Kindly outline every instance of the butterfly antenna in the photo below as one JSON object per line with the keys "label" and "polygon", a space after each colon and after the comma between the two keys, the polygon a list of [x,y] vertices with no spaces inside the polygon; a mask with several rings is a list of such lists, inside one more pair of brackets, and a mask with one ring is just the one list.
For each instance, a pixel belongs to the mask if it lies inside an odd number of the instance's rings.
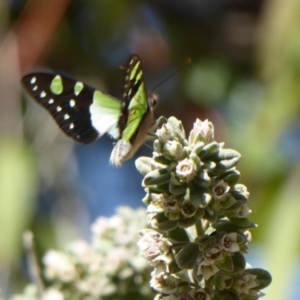
{"label": "butterfly antenna", "polygon": [[151,97],[151,96],[157,88],[163,84],[184,68],[192,62],[191,58],[189,58],[177,69],[161,82],[152,89],[149,94],[149,97]]}

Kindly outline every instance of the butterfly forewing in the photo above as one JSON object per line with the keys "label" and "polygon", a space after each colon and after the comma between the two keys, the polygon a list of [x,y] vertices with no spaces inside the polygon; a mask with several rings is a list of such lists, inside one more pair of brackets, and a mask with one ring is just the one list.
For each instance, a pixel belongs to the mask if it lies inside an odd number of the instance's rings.
{"label": "butterfly forewing", "polygon": [[137,55],[132,55],[129,59],[126,70],[121,116],[119,121],[119,125],[121,136],[115,145],[110,158],[110,162],[116,166],[120,166],[125,161],[132,157],[137,150],[147,138],[149,130],[153,127],[154,116],[153,114],[154,102],[148,99],[146,91],[140,59]]}
{"label": "butterfly forewing", "polygon": [[132,55],[129,59],[127,66],[125,78],[124,90],[123,95],[122,112],[122,116],[119,122],[120,130],[122,133],[122,140],[128,141],[132,138],[137,131],[142,120],[148,109],[148,100],[144,81],[140,58],[136,55]]}
{"label": "butterfly forewing", "polygon": [[[120,114],[121,104],[112,97],[106,95],[83,83],[67,78],[63,76],[44,73],[33,73],[23,77],[22,82],[27,90],[36,101],[47,109],[53,117],[61,129],[69,136],[75,140],[82,143],[89,143],[95,140],[105,133],[110,133],[113,137],[117,137],[119,133],[117,126]],[[102,117],[111,114],[111,119]]]}

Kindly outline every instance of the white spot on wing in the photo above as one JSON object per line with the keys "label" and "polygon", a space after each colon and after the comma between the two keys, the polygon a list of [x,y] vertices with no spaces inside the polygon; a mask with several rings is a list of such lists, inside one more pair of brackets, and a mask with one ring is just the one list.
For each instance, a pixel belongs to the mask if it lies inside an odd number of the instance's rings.
{"label": "white spot on wing", "polygon": [[51,98],[48,102],[48,104],[53,104],[54,103],[54,99]]}
{"label": "white spot on wing", "polygon": [[57,106],[56,110],[59,112],[63,109],[59,106]]}
{"label": "white spot on wing", "polygon": [[69,129],[73,129],[74,127],[74,123],[72,123],[69,125]]}
{"label": "white spot on wing", "polygon": [[43,98],[47,95],[45,91],[42,91],[40,95],[41,98]]}
{"label": "white spot on wing", "polygon": [[38,87],[37,85],[35,86],[34,86],[32,90],[35,91],[39,88]]}
{"label": "white spot on wing", "polygon": [[74,107],[76,104],[75,100],[71,99],[69,102],[70,107]]}
{"label": "white spot on wing", "polygon": [[36,81],[36,77],[32,77],[30,81],[30,84],[34,84]]}
{"label": "white spot on wing", "polygon": [[69,114],[65,114],[64,117],[65,121],[66,120],[70,118]]}

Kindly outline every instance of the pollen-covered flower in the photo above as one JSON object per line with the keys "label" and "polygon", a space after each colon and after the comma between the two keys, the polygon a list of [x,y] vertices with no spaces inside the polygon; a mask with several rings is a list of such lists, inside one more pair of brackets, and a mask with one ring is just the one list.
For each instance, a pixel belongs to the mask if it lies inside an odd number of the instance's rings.
{"label": "pollen-covered flower", "polygon": [[212,191],[215,199],[221,201],[226,200],[227,197],[230,190],[230,186],[225,182],[222,180],[221,180],[213,187]]}
{"label": "pollen-covered flower", "polygon": [[63,300],[65,299],[63,293],[62,294],[59,290],[52,288],[47,289],[45,292],[44,291],[42,298],[40,299],[45,300]]}
{"label": "pollen-covered flower", "polygon": [[47,278],[52,279],[57,279],[66,282],[72,281],[76,276],[76,270],[71,260],[66,254],[58,252],[59,251],[49,250],[51,251],[47,252],[43,259],[43,260],[45,267],[45,274]]}
{"label": "pollen-covered flower", "polygon": [[238,293],[247,294],[249,294],[250,290],[251,289],[256,287],[260,285],[259,284],[256,279],[256,276],[251,274],[245,274],[234,280],[233,287]]}
{"label": "pollen-covered flower", "polygon": [[215,245],[206,251],[205,256],[207,260],[211,263],[219,263],[223,261],[225,256],[224,257],[224,252],[217,246],[219,245]]}
{"label": "pollen-covered flower", "polygon": [[163,237],[163,235],[153,230],[148,229],[140,230],[140,235],[141,233],[142,237],[137,244],[139,247],[141,251],[142,256],[143,256],[150,261],[155,259],[156,258],[161,255],[169,255],[172,244],[167,238]]}
{"label": "pollen-covered flower", "polygon": [[173,275],[165,274],[160,276],[156,276],[156,272],[154,270],[151,274],[150,286],[157,291],[164,294],[174,294],[179,293],[177,294],[185,293],[190,290],[190,286],[189,283],[182,280],[176,276],[172,274]]}
{"label": "pollen-covered flower", "polygon": [[161,276],[164,274],[169,273],[169,266],[173,259],[173,255],[170,249],[172,243],[162,235],[153,230],[147,229],[140,231],[140,233],[142,236],[138,243],[138,245],[140,248],[142,256],[146,258],[149,262],[149,264],[155,268],[155,272],[156,276]]}
{"label": "pollen-covered flower", "polygon": [[189,293],[189,294],[191,297],[191,299],[196,300],[209,300],[211,299],[211,295],[203,288],[199,288],[197,289],[192,289]]}
{"label": "pollen-covered flower", "polygon": [[183,180],[187,182],[189,182],[195,177],[196,173],[196,169],[194,164],[193,161],[187,158],[178,163],[176,167],[176,174],[178,178]]}
{"label": "pollen-covered flower", "polygon": [[230,252],[236,252],[240,250],[239,244],[237,242],[237,233],[235,232],[231,233],[219,233],[218,236],[218,244],[220,248],[221,249]]}
{"label": "pollen-covered flower", "polygon": [[228,275],[220,275],[222,276],[218,276],[217,281],[217,285],[219,290],[222,290],[231,288],[233,283],[233,277]]}
{"label": "pollen-covered flower", "polygon": [[96,260],[96,255],[94,251],[92,249],[90,245],[86,242],[82,240],[77,240],[72,243],[69,248],[70,253],[73,257],[76,262],[82,264],[90,264],[94,261]]}
{"label": "pollen-covered flower", "polygon": [[165,195],[162,200],[162,205],[163,209],[167,212],[174,213],[180,212],[180,211],[182,200],[170,195]]}
{"label": "pollen-covered flower", "polygon": [[174,293],[171,294],[166,296],[161,296],[161,298],[156,298],[153,300],[193,300],[192,296],[186,293],[182,294]]}
{"label": "pollen-covered flower", "polygon": [[163,212],[164,210],[163,204],[168,197],[169,196],[162,193],[160,194],[153,193],[149,193],[148,196],[148,202],[147,213],[154,213]]}
{"label": "pollen-covered flower", "polygon": [[110,218],[103,217],[99,217],[93,224],[91,229],[92,231],[95,242],[99,241],[100,242],[103,238],[107,238],[109,235],[113,235],[113,233],[117,232],[117,231],[125,226],[124,221],[119,215],[115,215]]}
{"label": "pollen-covered flower", "polygon": [[194,205],[193,205],[191,201],[187,200],[185,201],[184,201],[181,207],[181,212],[185,217],[189,218],[195,215],[197,210],[196,209]]}
{"label": "pollen-covered flower", "polygon": [[218,267],[214,264],[214,262],[210,260],[205,256],[201,254],[198,258],[196,262],[197,264],[197,270],[196,275],[202,275],[205,280],[207,280],[214,275],[219,271]]}

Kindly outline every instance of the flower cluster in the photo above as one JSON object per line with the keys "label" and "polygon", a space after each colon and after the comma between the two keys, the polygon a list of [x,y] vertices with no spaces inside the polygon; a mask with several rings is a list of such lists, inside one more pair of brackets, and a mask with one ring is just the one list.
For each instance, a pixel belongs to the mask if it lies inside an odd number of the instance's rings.
{"label": "flower cluster", "polygon": [[[99,217],[92,226],[92,240],[90,244],[82,240],[75,241],[69,246],[67,251],[61,251],[51,250],[46,253],[43,258],[43,273],[49,287],[43,291],[42,298],[44,300],[85,299],[147,299],[153,299],[153,292],[148,284],[150,271],[147,261],[140,256],[136,243],[138,236],[138,228],[145,226],[145,209],[140,209],[134,210],[128,207],[121,207],[117,209],[117,214],[109,218]],[[40,299],[34,286],[30,285],[25,288],[23,295],[15,295],[12,300],[35,300]]]}
{"label": "flower cluster", "polygon": [[250,212],[248,205],[248,198],[249,194],[246,187],[239,183],[240,174],[235,168],[240,158],[240,154],[234,150],[224,148],[224,143],[217,143],[214,139],[214,129],[212,123],[207,120],[203,122],[197,119],[187,139],[181,122],[172,116],[157,129],[153,157],[142,157],[136,160],[136,166],[140,173],[144,176],[143,183],[146,193],[143,201],[147,206],[147,219],[151,229],[141,230],[142,237],[138,244],[143,255],[154,269],[151,275],[150,285],[158,292],[156,299],[172,300],[179,299],[201,299],[205,300],[216,299],[257,299],[263,295],[260,290],[270,284],[271,278],[267,270],[247,268],[244,256],[251,241],[251,233],[247,230],[256,226],[247,219]]}

